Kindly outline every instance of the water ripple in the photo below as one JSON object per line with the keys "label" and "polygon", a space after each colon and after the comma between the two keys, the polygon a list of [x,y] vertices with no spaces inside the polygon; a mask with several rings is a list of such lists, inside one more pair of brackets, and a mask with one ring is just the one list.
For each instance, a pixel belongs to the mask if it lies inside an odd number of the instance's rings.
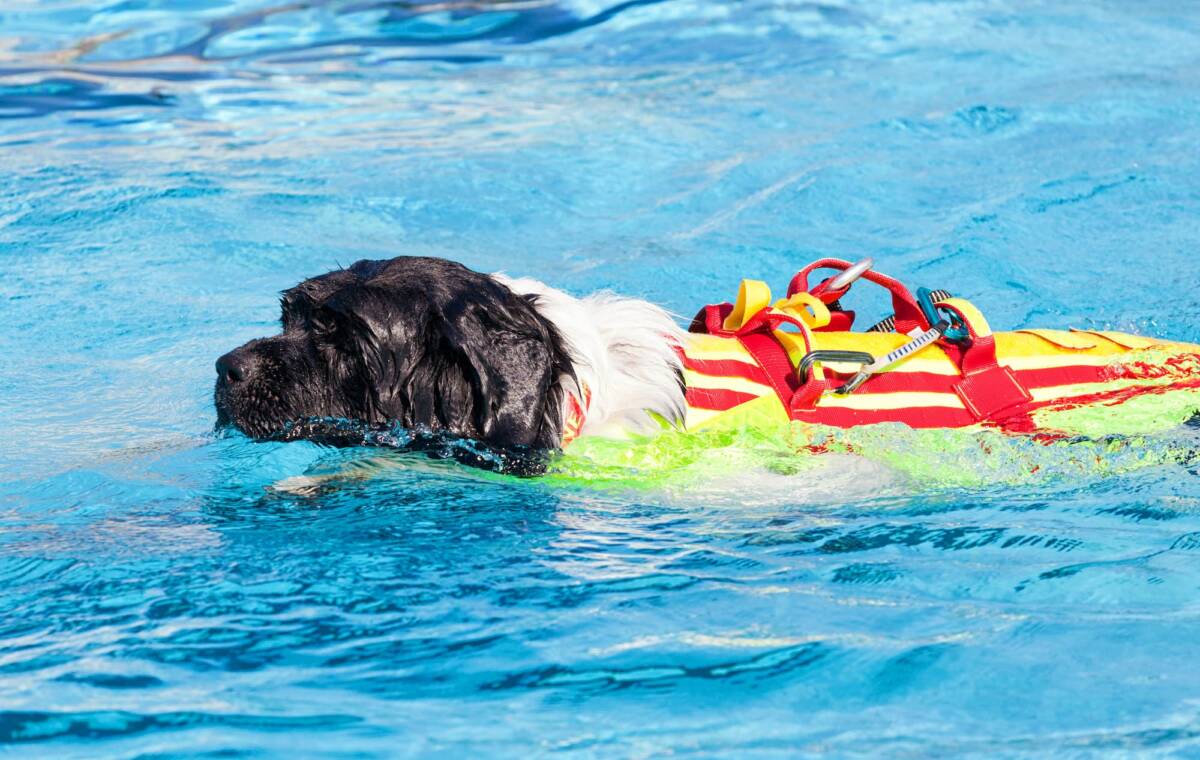
{"label": "water ripple", "polygon": [[163,730],[178,730],[207,726],[218,726],[266,731],[283,731],[305,729],[338,730],[358,722],[353,716],[323,715],[290,717],[189,712],[167,712],[151,714],[142,714],[120,711],[106,711],[65,713],[0,711],[0,743],[15,744],[47,741],[60,738],[91,739],[109,738]]}
{"label": "water ripple", "polygon": [[656,685],[660,682],[670,682],[687,679],[725,679],[743,676],[768,677],[780,677],[816,664],[832,654],[832,650],[824,644],[814,642],[792,647],[785,647],[744,659],[697,667],[684,667],[672,664],[653,664],[622,670],[603,669],[591,670],[579,670],[557,667],[544,668],[533,672],[511,674],[500,680],[483,686],[487,690],[529,689],[561,687],[576,687],[610,689],[620,689]]}
{"label": "water ripple", "polygon": [[163,107],[171,105],[172,97],[158,88],[143,94],[107,92],[101,85],[91,81],[63,78],[46,78],[28,84],[0,86],[0,119],[36,118],[60,111],[92,111],[140,106]]}

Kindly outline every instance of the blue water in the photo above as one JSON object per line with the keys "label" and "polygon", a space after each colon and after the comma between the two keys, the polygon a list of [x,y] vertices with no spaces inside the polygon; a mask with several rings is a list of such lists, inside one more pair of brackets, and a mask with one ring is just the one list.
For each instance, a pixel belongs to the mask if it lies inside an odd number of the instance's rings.
{"label": "blue water", "polygon": [[[0,752],[36,757],[322,756],[1065,756],[1200,754],[1200,478],[1186,455],[1125,469],[1070,454],[1021,478],[1022,455],[999,445],[945,463],[1007,475],[951,488],[867,459],[831,455],[789,476],[752,470],[676,488],[628,489],[498,478],[419,458],[213,436],[212,360],[234,345],[275,330],[277,290],[343,263],[404,253],[448,256],[482,270],[535,276],[580,294],[604,287],[657,300],[681,314],[731,296],[744,275],[782,285],[812,256],[875,257],[885,272],[972,298],[996,327],[1091,325],[1200,341],[1200,7],[1170,0],[715,2],[701,0],[454,3],[310,0],[5,0],[0,22]],[[287,477],[362,470],[317,489],[275,489]],[[1175,440],[1200,450],[1200,436],[1182,430]]]}

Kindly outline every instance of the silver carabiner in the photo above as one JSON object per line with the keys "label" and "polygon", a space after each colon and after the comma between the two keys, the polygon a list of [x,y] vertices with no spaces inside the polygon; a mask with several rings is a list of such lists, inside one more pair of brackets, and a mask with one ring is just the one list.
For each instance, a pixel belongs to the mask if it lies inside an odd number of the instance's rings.
{"label": "silver carabiner", "polygon": [[824,289],[824,291],[836,291],[844,289],[853,283],[873,267],[874,263],[873,258],[867,257],[857,262],[828,281],[828,285]]}

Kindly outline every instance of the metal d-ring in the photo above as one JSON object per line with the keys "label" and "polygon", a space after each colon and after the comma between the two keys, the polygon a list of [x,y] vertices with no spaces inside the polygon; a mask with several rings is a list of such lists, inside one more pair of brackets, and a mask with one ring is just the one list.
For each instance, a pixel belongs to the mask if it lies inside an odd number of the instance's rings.
{"label": "metal d-ring", "polygon": [[946,292],[941,290],[933,291],[927,288],[918,288],[916,295],[917,304],[928,322],[932,326],[939,322],[943,322],[947,324],[943,332],[943,338],[953,343],[963,344],[970,340],[970,329],[961,316],[956,312],[938,305],[936,296]]}

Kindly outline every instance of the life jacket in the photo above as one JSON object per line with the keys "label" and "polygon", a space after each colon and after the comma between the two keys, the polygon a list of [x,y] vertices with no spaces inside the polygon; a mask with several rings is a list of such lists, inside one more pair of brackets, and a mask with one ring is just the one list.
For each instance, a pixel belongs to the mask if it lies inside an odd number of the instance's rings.
{"label": "life jacket", "polygon": [[[1186,393],[1191,414],[1200,410],[1200,345],[1154,339],[1112,331],[1027,329],[993,333],[980,311],[966,300],[920,290],[917,297],[893,278],[869,271],[861,277],[890,291],[895,314],[886,331],[852,332],[855,314],[839,304],[849,285],[836,292],[826,287],[833,277],[809,289],[808,276],[820,267],[846,271],[853,265],[839,259],[822,259],[801,270],[790,283],[786,297],[773,302],[766,283],[743,279],[736,302],[709,305],[700,310],[678,352],[683,363],[687,405],[685,427],[690,430],[721,424],[789,420],[843,428],[880,423],[900,423],[915,428],[956,428],[980,425],[1014,432],[1061,436],[1071,432],[1056,413],[1086,407],[1118,408],[1136,398]],[[880,358],[900,356],[889,364]]]}

